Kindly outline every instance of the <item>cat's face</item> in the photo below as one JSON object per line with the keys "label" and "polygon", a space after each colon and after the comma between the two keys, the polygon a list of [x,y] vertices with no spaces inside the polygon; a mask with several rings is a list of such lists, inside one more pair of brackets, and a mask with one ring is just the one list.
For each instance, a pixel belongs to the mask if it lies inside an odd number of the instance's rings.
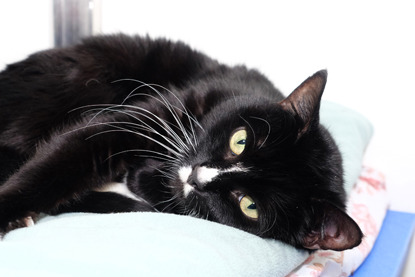
{"label": "cat's face", "polygon": [[230,103],[225,103],[212,113],[216,116],[222,111],[227,111],[227,116],[218,116],[222,119],[218,121],[209,119],[205,121],[214,123],[204,126],[204,130],[200,132],[197,151],[192,151],[184,160],[178,171],[178,188],[181,192],[185,208],[200,217],[205,217],[212,220],[238,227],[257,234],[266,235],[266,228],[260,225],[269,219],[267,208],[273,200],[271,194],[279,197],[277,182],[289,173],[283,169],[287,153],[286,148],[295,141],[296,137],[292,135],[294,131],[294,120],[291,116],[284,121],[284,112],[274,106],[261,105],[259,109],[257,105],[249,105],[235,109],[230,112],[222,107]]}
{"label": "cat's face", "polygon": [[[202,122],[203,130],[197,134],[198,140],[197,149],[192,150],[181,160],[172,183],[174,194],[184,213],[229,225],[265,237],[275,238],[297,246],[313,249],[318,248],[343,249],[352,247],[360,242],[360,231],[357,226],[342,210],[344,206],[344,192],[342,186],[342,167],[338,151],[331,137],[318,123],[318,114],[319,104],[325,81],[321,81],[323,77],[315,75],[305,82],[285,100],[279,103],[267,103],[262,99],[248,99],[241,101],[229,100],[216,107]],[[339,226],[333,216],[349,222],[345,228]],[[325,228],[332,231],[326,234],[319,232]],[[351,230],[352,236],[346,235]]]}

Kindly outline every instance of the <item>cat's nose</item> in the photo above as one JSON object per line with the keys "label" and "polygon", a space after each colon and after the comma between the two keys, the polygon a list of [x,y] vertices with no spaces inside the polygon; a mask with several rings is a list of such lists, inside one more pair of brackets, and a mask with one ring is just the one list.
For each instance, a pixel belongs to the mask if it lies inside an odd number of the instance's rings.
{"label": "cat's nose", "polygon": [[199,176],[200,174],[199,169],[200,171],[200,167],[201,166],[198,165],[194,166],[191,173],[188,178],[187,183],[194,187],[195,189],[199,190],[203,190],[205,186],[204,182],[200,180]]}
{"label": "cat's nose", "polygon": [[217,177],[220,173],[219,169],[213,168],[212,168],[205,166],[195,165],[197,166],[194,166],[191,173],[188,178],[187,183],[194,187],[196,189],[201,191],[205,189],[207,185]]}

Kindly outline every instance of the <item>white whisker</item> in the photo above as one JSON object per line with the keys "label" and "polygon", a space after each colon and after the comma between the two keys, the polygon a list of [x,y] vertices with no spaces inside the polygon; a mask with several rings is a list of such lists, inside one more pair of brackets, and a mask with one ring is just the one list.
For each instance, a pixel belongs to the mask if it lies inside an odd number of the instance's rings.
{"label": "white whisker", "polygon": [[114,132],[122,132],[131,133],[136,135],[141,136],[150,140],[161,146],[172,153],[178,157],[182,157],[184,156],[180,153],[174,150],[170,147],[151,137],[142,133],[136,132],[133,131],[119,126],[116,126],[116,124],[125,124],[125,122],[109,122],[105,123],[96,123],[93,125],[89,125],[92,126],[103,125],[116,128],[117,129],[102,131],[94,134],[86,138],[86,140],[90,139],[93,137],[103,134]]}
{"label": "white whisker", "polygon": [[[120,151],[109,156],[105,161],[111,159],[112,157],[126,153],[137,152],[143,152],[156,154],[153,156],[147,155],[138,155],[141,157],[148,157],[162,160],[167,161],[175,161],[175,160],[172,156],[162,153],[156,151],[141,149],[132,149],[128,150]],[[154,156],[156,155],[160,155],[158,156]]]}
{"label": "white whisker", "polygon": [[250,123],[246,120],[240,115],[238,116],[250,127],[251,131],[252,131],[254,144],[256,144],[256,139],[255,132],[253,128]]}
{"label": "white whisker", "polygon": [[259,147],[260,150],[266,142],[271,132],[271,127],[270,123],[266,120],[262,118],[251,116],[251,118],[260,120],[266,123],[268,127],[268,131],[267,135],[262,143]]}
{"label": "white whisker", "polygon": [[[182,101],[173,92],[166,88],[160,85],[156,84],[147,84],[141,81],[133,79],[121,79],[113,82],[125,81],[129,81],[136,82],[141,84],[138,88],[145,86],[149,88],[157,94],[161,99],[163,103],[168,110],[171,114],[179,127],[188,144],[192,146],[195,150],[197,143],[195,131],[193,125],[193,123],[203,130],[203,129],[199,122],[195,118],[194,116],[189,114],[190,113],[186,108]],[[192,141],[188,133],[176,112],[175,109],[179,110],[179,111],[187,116],[189,123],[191,133],[194,141]],[[162,93],[161,93],[154,87],[159,87],[166,91],[176,99],[182,107],[183,109],[178,108],[178,107],[171,104]],[[131,92],[127,97],[128,98],[135,96]],[[137,95],[144,95],[142,94],[136,94]]]}
{"label": "white whisker", "polygon": [[[140,112],[129,110],[114,110],[131,117],[137,121],[139,121],[142,125],[137,124],[133,123],[125,123],[143,130],[151,132],[163,137],[167,141],[169,141],[172,145],[179,146],[178,149],[180,152],[184,152],[183,150],[188,150],[188,147],[180,138],[170,127],[163,119],[145,109],[139,108],[141,107],[128,106],[128,108],[134,108],[141,111],[149,113],[150,115],[145,114]],[[168,138],[157,131],[142,119],[139,118],[131,114],[136,114],[145,118],[146,118],[160,127],[170,135],[174,139],[173,141]],[[154,118],[150,117],[153,116]]]}
{"label": "white whisker", "polygon": [[[155,119],[151,118],[151,117],[140,112],[129,110],[125,112],[128,113],[134,113],[138,115],[140,115],[150,120],[157,125],[162,128],[170,135],[174,138],[175,142],[176,142],[181,145],[184,149],[189,150],[188,146],[183,142],[178,134],[170,127],[168,123],[158,116],[144,109],[137,107],[131,106],[128,108],[138,109],[136,110],[141,110],[148,113],[155,118]],[[136,120],[141,122],[150,128],[150,126],[142,120],[135,117],[134,117]],[[159,122],[155,120],[156,118]]]}

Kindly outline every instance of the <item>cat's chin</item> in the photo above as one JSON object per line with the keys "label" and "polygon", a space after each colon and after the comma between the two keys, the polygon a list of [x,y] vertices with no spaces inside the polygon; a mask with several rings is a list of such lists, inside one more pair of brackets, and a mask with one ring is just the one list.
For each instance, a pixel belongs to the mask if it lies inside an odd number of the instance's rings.
{"label": "cat's chin", "polygon": [[183,194],[185,198],[187,198],[189,194],[193,191],[194,191],[194,187],[187,183],[183,183]]}

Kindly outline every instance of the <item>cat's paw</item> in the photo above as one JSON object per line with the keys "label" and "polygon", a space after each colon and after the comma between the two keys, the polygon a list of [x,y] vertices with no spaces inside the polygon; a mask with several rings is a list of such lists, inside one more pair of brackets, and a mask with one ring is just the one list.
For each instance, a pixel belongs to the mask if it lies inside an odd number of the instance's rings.
{"label": "cat's paw", "polygon": [[20,218],[10,222],[6,225],[4,227],[0,228],[0,239],[2,239],[6,233],[19,228],[29,227],[34,225],[38,218],[38,214],[33,213],[29,213],[31,214],[25,217],[21,218]]}

